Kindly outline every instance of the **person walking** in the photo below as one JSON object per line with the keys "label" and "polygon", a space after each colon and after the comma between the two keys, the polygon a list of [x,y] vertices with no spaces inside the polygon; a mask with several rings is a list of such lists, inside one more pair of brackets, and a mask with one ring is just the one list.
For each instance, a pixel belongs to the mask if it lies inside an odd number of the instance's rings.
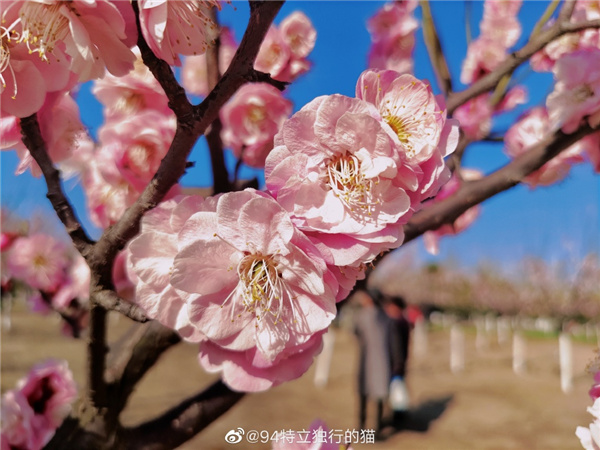
{"label": "person walking", "polygon": [[367,417],[367,401],[375,401],[377,410],[376,417],[376,432],[382,428],[383,408],[384,402],[388,397],[390,374],[390,360],[388,353],[387,333],[389,320],[380,305],[381,294],[376,290],[370,293],[365,290],[360,290],[354,294],[356,300],[361,305],[354,318],[354,331],[358,339],[360,352],[359,357],[358,380],[359,404],[359,429],[365,429]]}

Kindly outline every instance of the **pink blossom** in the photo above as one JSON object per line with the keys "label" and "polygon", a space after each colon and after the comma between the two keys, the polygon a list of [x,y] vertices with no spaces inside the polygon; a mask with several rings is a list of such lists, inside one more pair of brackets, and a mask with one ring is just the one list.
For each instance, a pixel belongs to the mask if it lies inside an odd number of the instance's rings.
{"label": "pink blossom", "polygon": [[189,319],[187,300],[189,295],[185,292],[175,288],[170,284],[170,277],[173,271],[174,259],[178,252],[178,234],[187,220],[194,214],[207,210],[213,212],[216,208],[216,201],[212,200],[203,201],[201,196],[180,196],[162,203],[146,214],[142,220],[140,233],[127,247],[127,263],[129,279],[135,283],[135,301],[146,313],[151,318],[158,320],[161,324],[178,331],[181,336],[188,341],[197,342],[204,336]]}
{"label": "pink blossom", "polygon": [[[545,138],[552,132],[548,115],[546,109],[542,107],[538,107],[531,110],[524,116],[519,119],[508,131],[505,136],[505,151],[511,158],[515,158],[525,153],[533,146]],[[580,141],[562,152],[542,166],[541,168],[524,178],[523,181],[533,187],[540,185],[549,185],[563,179],[568,173],[572,164],[583,161],[582,153],[583,149],[583,142]]]}
{"label": "pink blossom", "polygon": [[[182,84],[188,93],[193,95],[204,96],[208,95],[209,91],[207,76],[207,66],[206,55],[201,55],[189,56],[184,59],[182,70]],[[237,48],[237,44],[234,38],[232,31],[226,27],[222,27],[220,34],[219,59],[219,71],[221,75],[225,73],[231,62]]]}
{"label": "pink blossom", "polygon": [[75,253],[73,259],[70,264],[65,279],[57,291],[52,297],[52,304],[54,308],[60,311],[66,311],[70,306],[72,301],[76,300],[81,304],[86,304],[89,299],[90,282],[91,276],[90,270],[85,260],[79,253]]}
{"label": "pink blossom", "polygon": [[118,120],[122,118],[127,118],[146,109],[154,109],[167,116],[173,114],[168,106],[168,99],[159,83],[142,61],[137,47],[135,51],[137,58],[134,67],[128,74],[118,77],[108,73],[101,79],[95,81],[92,92],[104,106],[105,118],[109,120]]}
{"label": "pink blossom", "polygon": [[576,435],[580,440],[581,444],[585,450],[600,450],[600,398],[596,398],[592,407],[588,407],[587,410],[594,418],[594,422],[590,424],[588,428],[579,426],[576,430]]}
{"label": "pink blossom", "polygon": [[190,319],[196,328],[206,336],[200,347],[200,362],[208,371],[222,371],[223,380],[235,390],[261,390],[297,377],[307,370],[321,344],[320,336],[327,328],[335,315],[335,298],[338,288],[336,279],[329,271],[317,248],[293,224],[287,213],[268,195],[252,190],[225,194],[218,199],[215,212],[201,211],[191,216],[185,223],[179,234],[179,250],[174,260],[171,284],[175,288],[189,293],[188,304]]}
{"label": "pink blossom", "polygon": [[[481,206],[477,205],[468,209],[451,224],[446,224],[435,230],[425,232],[423,237],[426,249],[428,252],[435,255],[439,253],[439,240],[442,236],[449,235],[454,235],[463,231],[467,228],[475,221],[479,214]],[[431,202],[431,204],[437,203],[453,195],[459,188],[463,180],[468,181],[476,180],[482,178],[483,174],[479,170],[461,168],[460,173],[460,180],[455,174],[447,184],[443,186],[439,193]]]}
{"label": "pink blossom", "polygon": [[4,394],[2,400],[2,438],[9,446],[37,450],[42,448],[51,438],[56,430],[70,411],[71,405],[77,394],[75,383],[66,361],[49,360],[34,367],[27,376],[19,381],[16,388]]}
{"label": "pink blossom", "polygon": [[315,45],[316,39],[316,31],[311,22],[306,15],[299,11],[295,11],[285,18],[280,25],[281,34],[288,47],[293,58],[301,59],[307,57],[312,51]]}
{"label": "pink blossom", "polygon": [[62,47],[70,59],[70,70],[79,76],[79,81],[85,81],[102,76],[105,69],[117,76],[124,75],[130,70],[135,57],[124,42],[127,38],[125,31],[125,21],[115,5],[105,0],[91,2],[84,0],[74,0],[67,5],[63,2],[53,0],[17,2],[17,6],[4,11],[3,18],[16,33],[19,42],[25,42],[29,50],[36,53],[42,61],[51,62],[63,59]]}
{"label": "pink blossom", "polygon": [[374,105],[378,110],[384,123],[384,128],[392,138],[402,154],[412,163],[420,163],[431,158],[435,152],[440,152],[444,157],[453,152],[458,140],[458,121],[446,118],[445,104],[442,98],[434,96],[430,85],[408,74],[402,74],[389,70],[384,71],[368,70],[360,75],[356,88],[356,96]]}
{"label": "pink blossom", "polygon": [[410,73],[413,69],[413,63],[412,54],[415,43],[414,33],[418,27],[419,23],[413,16],[413,12],[417,5],[417,1],[411,1],[387,3],[368,21],[368,28],[372,38],[373,44],[369,52],[368,61],[368,66],[375,69],[388,69],[403,73]]}
{"label": "pink blossom", "polygon": [[595,172],[600,173],[600,132],[594,133],[582,139],[581,143],[585,147],[588,158],[592,164],[593,168]]}
{"label": "pink blossom", "polygon": [[302,12],[295,12],[282,21],[280,27],[272,25],[268,31],[259,50],[254,66],[256,70],[268,73],[277,80],[290,82],[310,69],[310,63],[306,58],[313,48],[316,40],[316,31],[308,18]]}
{"label": "pink blossom", "polygon": [[143,35],[149,46],[158,58],[165,60],[170,65],[181,65],[180,55],[196,55],[203,54],[216,36],[216,26],[209,16],[208,9],[212,7],[220,8],[220,3],[216,0],[195,0],[188,2],[160,0],[140,0],[140,23]]}
{"label": "pink blossom", "polygon": [[347,441],[342,437],[339,443],[337,435],[332,435],[325,423],[319,419],[315,419],[311,424],[308,431],[286,433],[279,435],[277,440],[272,442],[272,450],[339,450],[343,449],[348,450],[352,450],[351,446],[342,444]]}
{"label": "pink blossom", "polygon": [[571,133],[575,131],[584,117],[589,116],[588,120],[590,125],[594,126],[600,123],[600,49],[588,49],[567,54],[560,58],[556,63],[553,70],[555,81],[554,91],[547,97],[547,106],[553,130],[560,128],[566,133]]}
{"label": "pink blossom", "polygon": [[362,100],[338,95],[318,97],[289,119],[275,139],[275,148],[267,158],[265,172],[267,187],[277,200],[292,216],[295,224],[330,249],[336,266],[356,266],[371,261],[380,251],[399,246],[402,240],[401,222],[409,217],[411,212],[406,178],[411,179],[416,189],[416,176],[404,162],[387,130],[383,128],[379,115],[373,105]]}
{"label": "pink blossom", "polygon": [[275,26],[271,26],[268,31],[259,50],[254,66],[256,70],[268,73],[275,79],[279,79],[279,75],[283,72],[287,65],[291,54],[290,50],[279,29]]}
{"label": "pink blossom", "polygon": [[590,397],[595,401],[596,399],[600,398],[600,370],[595,373],[594,378],[594,384],[590,390],[589,393]]}
{"label": "pink blossom", "polygon": [[491,130],[493,109],[489,103],[490,98],[490,94],[483,94],[472,99],[457,108],[452,116],[460,122],[460,128],[466,136],[471,140],[479,140],[488,135]]}
{"label": "pink blossom", "polygon": [[512,0],[508,1],[502,0],[486,0],[484,4],[484,9],[483,18],[480,24],[481,36],[485,36],[485,39],[495,41],[507,49],[516,44],[521,34],[521,26],[518,20],[517,15],[522,5],[522,0]]}
{"label": "pink blossom", "polygon": [[[112,164],[116,164],[119,174],[140,193],[152,178],[156,172],[168,150],[175,134],[176,120],[173,114],[165,115],[156,110],[146,109],[141,112],[121,119],[106,122],[99,132],[100,147],[96,155],[103,169]],[[115,175],[112,171],[105,170],[104,175]]]}
{"label": "pink blossom", "polygon": [[220,115],[223,126],[222,136],[224,144],[232,149],[237,158],[242,158],[243,162],[252,167],[264,167],[265,159],[273,147],[273,138],[292,111],[292,103],[284,97],[278,89],[266,83],[250,83],[241,87],[234,96],[221,110]]}
{"label": "pink blossom", "polygon": [[14,242],[10,252],[10,257],[8,263],[10,271],[14,277],[23,281],[32,287],[47,292],[54,292],[63,280],[69,263],[68,255],[64,244],[45,234],[32,234],[34,235],[19,238]]}
{"label": "pink blossom", "polygon": [[469,84],[474,82],[491,72],[495,69],[505,60],[507,55],[506,48],[503,44],[497,40],[482,37],[473,41],[468,47],[466,57],[463,62],[460,80],[463,84]]}

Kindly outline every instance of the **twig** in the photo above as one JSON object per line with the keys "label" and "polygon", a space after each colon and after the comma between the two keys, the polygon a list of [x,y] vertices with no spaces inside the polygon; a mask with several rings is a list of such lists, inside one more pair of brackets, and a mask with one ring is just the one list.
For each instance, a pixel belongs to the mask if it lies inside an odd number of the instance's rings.
{"label": "twig", "polygon": [[508,56],[505,61],[500,64],[497,69],[489,73],[478,80],[465,90],[459,92],[451,93],[448,98],[447,104],[448,112],[450,115],[461,105],[473,98],[496,87],[500,81],[506,74],[510,74],[520,65],[527,60],[534,54],[545,47],[548,43],[561,36],[567,33],[583,30],[589,28],[600,28],[600,19],[579,23],[571,23],[558,21],[547,29],[542,31],[537,35],[532,37],[528,43],[516,52]]}
{"label": "twig", "polygon": [[163,450],[176,448],[205,428],[244,397],[244,393],[232,391],[220,381],[217,381],[206,390],[184,401],[157,418],[133,428],[122,430],[121,435],[118,440],[124,444],[127,449],[146,450]]}
{"label": "twig", "polygon": [[542,30],[544,26],[550,19],[554,13],[558,6],[561,0],[552,0],[552,2],[548,5],[546,9],[534,27],[531,34],[533,36],[537,34]]}
{"label": "twig", "polygon": [[446,97],[452,90],[452,82],[447,63],[441,45],[433,19],[430,7],[428,0],[421,0],[420,2],[423,18],[423,30],[426,47],[428,51],[429,57],[437,79],[440,88]]}
{"label": "twig", "polygon": [[[220,118],[218,116],[212,123],[206,136],[210,154],[213,178],[213,194],[217,194],[227,192],[231,190],[231,184],[229,180],[229,174],[225,164],[223,144],[221,137],[222,125]],[[207,79],[209,91],[214,89],[221,77],[219,66],[220,37],[216,39],[215,44],[208,49],[206,53]],[[211,8],[211,18],[218,27],[218,20],[216,8]]]}
{"label": "twig", "polygon": [[114,290],[110,289],[104,289],[93,293],[93,296],[96,303],[108,310],[112,310],[124,315],[134,321],[143,323],[149,320],[141,308],[120,298]]}
{"label": "twig", "polygon": [[415,214],[404,227],[405,238],[404,244],[412,240],[429,230],[434,230],[447,223],[452,223],[469,208],[489,198],[518,184],[525,177],[541,167],[547,162],[577,141],[594,132],[600,131],[600,127],[592,128],[586,123],[579,128],[575,133],[568,134],[558,131],[541,141],[525,153],[508,164],[482,179],[463,184],[454,195]]}
{"label": "twig", "polygon": [[[248,26],[241,43],[228,69],[216,86],[201,104],[193,107],[193,119],[188,120],[186,110],[183,118],[178,118],[178,127],[172,144],[153,179],[135,203],[125,212],[123,216],[111,229],[106,231],[97,243],[94,254],[100,260],[113,260],[119,250],[138,232],[140,220],[143,214],[157,205],[185,171],[188,156],[197,138],[202,135],[218,115],[219,110],[224,104],[253,74],[253,64],[263,39],[275,16],[283,4],[280,0],[267,2],[250,2],[251,14]],[[170,70],[162,80],[163,73],[159,71],[155,73],[162,85],[170,83]]]}
{"label": "twig", "polygon": [[47,197],[51,203],[58,217],[63,224],[77,250],[85,257],[89,252],[93,243],[94,243],[87,235],[62,189],[60,177],[60,173],[54,166],[47,152],[46,145],[41,135],[41,132],[36,113],[20,120],[22,139],[32,156],[42,171],[47,187]]}

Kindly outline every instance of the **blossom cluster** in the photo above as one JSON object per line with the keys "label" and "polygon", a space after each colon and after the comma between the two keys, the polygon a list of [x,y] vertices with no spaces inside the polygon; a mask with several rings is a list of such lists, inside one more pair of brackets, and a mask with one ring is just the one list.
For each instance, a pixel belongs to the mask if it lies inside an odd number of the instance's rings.
{"label": "blossom cluster", "polygon": [[417,0],[407,0],[400,2],[387,2],[368,22],[368,27],[373,43],[368,56],[368,67],[376,69],[387,69],[396,71],[400,73],[412,73],[414,65],[412,55],[415,43],[415,33],[419,25],[414,16],[414,11],[418,5]]}
{"label": "blossom cluster", "polygon": [[[220,112],[220,119],[223,125],[222,136],[223,144],[232,150],[236,157],[250,167],[263,168],[267,154],[273,147],[273,138],[292,111],[292,103],[276,88],[266,83],[250,83],[241,87]],[[279,27],[274,25],[270,27],[260,48],[255,63],[255,69],[270,74],[274,79],[290,82],[310,69],[310,62],[307,58],[313,49],[316,41],[316,32],[310,20],[302,13],[296,10],[282,21]],[[207,78],[207,63],[204,55],[186,57],[182,71],[183,85],[190,94],[206,96],[209,90]],[[233,34],[228,28],[224,27],[220,35],[219,58],[219,72],[224,73],[230,64],[237,47]]]}
{"label": "blossom cluster", "polygon": [[76,399],[77,389],[72,374],[65,361],[48,360],[35,366],[24,379],[19,380],[15,389],[3,393],[0,413],[1,421],[0,444],[3,449],[19,448],[31,450],[38,450],[42,448],[48,443],[71,409],[71,403]]}
{"label": "blossom cluster", "polygon": [[24,287],[27,300],[34,312],[46,314],[53,310],[58,311],[64,319],[63,332],[77,338],[87,323],[88,316],[87,305],[89,298],[90,271],[84,259],[69,245],[56,239],[49,234],[38,231],[28,231],[27,226],[10,220],[7,213],[3,211],[0,254],[2,263],[1,272],[2,290],[3,294]]}
{"label": "blossom cluster", "polygon": [[[486,0],[484,4],[483,18],[480,23],[480,35],[469,44],[466,57],[463,62],[460,80],[465,84],[472,84],[494,70],[507,58],[509,49],[515,45],[521,34],[521,26],[518,20],[517,16],[522,4],[521,0],[516,1]],[[493,116],[514,109],[517,105],[525,103],[527,99],[527,94],[524,87],[518,85],[504,92],[501,98],[496,100],[491,93],[484,93],[468,101],[455,110],[454,115],[461,123],[461,129],[467,138],[474,140],[479,140],[487,136],[491,130]]]}
{"label": "blossom cluster", "polygon": [[434,96],[429,85],[409,75],[368,70],[359,77],[356,98],[334,95],[316,98],[284,123],[274,140],[275,148],[267,155],[265,173],[267,192],[248,190],[211,197],[181,196],[163,203],[143,217],[141,232],[128,246],[128,266],[136,284],[135,298],[149,316],[178,331],[185,340],[199,343],[201,365],[208,371],[221,372],[225,382],[235,390],[259,391],[304,374],[321,348],[322,337],[336,314],[336,302],[345,298],[370,261],[382,252],[399,246],[403,241],[402,227],[425,199],[434,196],[450,175],[442,159],[457,147],[458,123],[446,118],[442,101]]}

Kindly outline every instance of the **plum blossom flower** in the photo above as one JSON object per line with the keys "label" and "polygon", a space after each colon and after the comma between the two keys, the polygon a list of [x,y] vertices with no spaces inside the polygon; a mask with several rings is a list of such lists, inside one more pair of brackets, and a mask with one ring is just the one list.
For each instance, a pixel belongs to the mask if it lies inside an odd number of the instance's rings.
{"label": "plum blossom flower", "polygon": [[277,200],[290,214],[298,227],[328,247],[337,266],[356,266],[371,261],[380,251],[399,246],[402,241],[402,231],[398,224],[410,216],[411,210],[405,179],[412,179],[416,188],[416,175],[404,162],[387,131],[383,128],[377,112],[372,105],[359,99],[337,95],[317,97],[288,120],[275,138],[275,148],[267,158],[265,172],[267,187]]}
{"label": "plum blossom flower", "polygon": [[[175,134],[176,124],[176,119],[173,114],[165,115],[157,110],[146,109],[139,113],[129,116],[118,121],[109,121],[99,130],[99,138],[101,146],[95,154],[103,168],[115,165],[119,174],[139,192],[143,190],[156,172],[161,162],[168,150]],[[106,173],[110,173],[107,169]]]}
{"label": "plum blossom flower", "polygon": [[[442,236],[449,235],[454,235],[463,231],[473,223],[479,215],[481,206],[477,205],[468,209],[451,224],[446,224],[435,230],[425,232],[423,236],[426,250],[430,253],[435,255],[439,253],[439,240]],[[444,185],[438,194],[430,203],[434,204],[443,200],[454,194],[459,188],[462,182],[476,180],[482,178],[483,174],[479,170],[471,169],[461,168],[460,173],[460,178],[454,175],[446,185]]]}
{"label": "plum blossom flower", "polygon": [[75,383],[66,361],[49,360],[34,367],[27,376],[19,381],[16,388],[7,392],[3,395],[1,412],[2,422],[2,445],[8,448],[26,448],[30,450],[39,450],[50,440],[56,430],[70,411],[71,405],[77,394]]}
{"label": "plum blossom flower", "polygon": [[600,49],[590,49],[573,52],[565,55],[556,62],[553,71],[555,79],[555,89],[548,97],[546,101],[552,129],[561,129],[566,133],[571,133],[575,131],[585,116],[589,116],[588,121],[593,127],[600,123]]}
{"label": "plum blossom flower", "polygon": [[587,410],[594,418],[594,422],[590,424],[588,428],[580,426],[576,428],[576,436],[580,439],[582,447],[587,450],[600,450],[600,398],[596,398],[592,407],[588,407]]}
{"label": "plum blossom flower", "polygon": [[7,23],[19,42],[26,43],[28,50],[38,55],[40,60],[53,63],[52,55],[57,60],[63,60],[62,47],[70,59],[70,70],[78,75],[79,81],[85,81],[103,76],[105,69],[117,76],[126,74],[130,70],[135,57],[126,44],[125,21],[118,8],[108,0],[100,0],[92,2],[84,0],[75,0],[68,2],[53,0],[34,0],[13,3],[11,7],[4,9],[3,22]]}
{"label": "plum blossom flower", "polygon": [[250,83],[241,87],[234,96],[221,110],[220,115],[223,126],[222,136],[224,144],[232,149],[237,158],[241,158],[248,166],[260,168],[264,167],[265,159],[273,147],[273,138],[292,111],[292,103],[284,97],[278,89],[266,83]]}
{"label": "plum blossom flower", "polygon": [[[53,162],[59,165],[64,174],[68,176],[81,169],[80,161],[84,154],[89,154],[93,148],[93,143],[81,121],[78,105],[68,92],[53,92],[46,95],[44,103],[38,113],[38,118],[41,134],[44,139],[48,154]],[[0,118],[1,128],[7,131],[7,139],[0,143],[0,149],[15,149],[21,160],[16,170],[17,176],[29,169],[35,177],[41,176],[41,170],[21,140],[16,138],[20,131],[19,120],[11,116]]]}
{"label": "plum blossom flower", "polygon": [[402,74],[389,70],[385,71],[367,70],[359,78],[356,89],[356,96],[371,103],[378,109],[383,127],[392,138],[398,151],[415,173],[417,179],[411,182],[411,176],[405,173],[403,179],[409,189],[408,193],[411,198],[411,208],[418,210],[422,201],[435,195],[443,184],[449,180],[450,174],[443,159],[455,150],[458,142],[458,120],[446,118],[445,102],[442,96],[434,96],[430,86],[408,74]]}
{"label": "plum blossom flower", "polygon": [[316,39],[316,31],[308,18],[303,13],[296,11],[282,21],[279,27],[272,25],[269,29],[258,52],[254,67],[257,70],[268,73],[275,79],[290,82],[310,69],[310,62],[306,59],[314,47]]}
{"label": "plum blossom flower", "polygon": [[10,251],[10,257],[8,261],[9,269],[13,276],[23,281],[32,287],[47,292],[53,292],[57,289],[64,278],[65,271],[69,264],[69,260],[65,245],[48,235],[40,233],[16,239]]}
{"label": "plum blossom flower", "polygon": [[[524,116],[519,119],[508,131],[505,136],[505,151],[512,159],[524,153],[551,133],[550,119],[545,108],[539,107],[532,109]],[[549,185],[563,179],[569,172],[572,164],[582,162],[583,160],[584,141],[578,141],[542,166],[541,168],[524,178],[523,181],[533,187],[540,185]]]}
{"label": "plum blossom flower", "polygon": [[316,419],[311,424],[308,431],[296,432],[288,433],[280,435],[277,440],[273,441],[272,450],[352,450],[352,446],[339,443],[337,436],[332,436],[328,427],[322,420]]}
{"label": "plum blossom flower", "polygon": [[191,322],[205,337],[200,346],[200,362],[208,371],[222,371],[223,380],[233,389],[251,391],[264,389],[299,376],[310,367],[313,356],[321,349],[321,337],[335,316],[335,301],[338,285],[317,248],[293,224],[286,211],[267,195],[253,189],[219,196],[214,212],[201,210],[188,218],[179,234],[179,248],[173,262],[173,270],[170,282],[174,288],[188,293],[188,311]]}
{"label": "plum blossom flower", "polygon": [[128,74],[118,77],[108,73],[101,79],[94,81],[92,92],[103,105],[105,118],[110,121],[129,117],[146,109],[154,109],[167,116],[173,114],[168,105],[168,99],[159,83],[141,59],[139,52],[136,47],[135,52],[137,57],[133,68]]}
{"label": "plum blossom flower", "polygon": [[368,66],[375,69],[388,69],[403,73],[409,73],[413,71],[413,64],[412,54],[415,43],[414,33],[418,27],[419,23],[413,16],[413,12],[419,2],[411,1],[386,3],[368,22],[368,27],[373,43],[368,56]]}
{"label": "plum blossom flower", "polygon": [[185,292],[174,288],[169,281],[173,268],[173,261],[178,252],[178,234],[185,223],[193,214],[206,210],[213,212],[216,208],[216,201],[212,199],[205,201],[199,196],[178,196],[171,200],[163,202],[144,216],[142,220],[140,233],[128,246],[126,252],[121,259],[127,267],[128,278],[135,284],[135,301],[149,316],[169,328],[174,329],[187,341],[199,342],[204,337],[189,319],[187,299],[189,295]]}
{"label": "plum blossom flower", "polygon": [[[188,93],[199,96],[204,96],[208,95],[209,91],[207,76],[207,63],[205,54],[186,57],[183,63],[182,72],[182,84]],[[237,46],[233,33],[229,28],[223,27],[220,32],[219,39],[220,43],[219,50],[219,70],[220,74],[224,74],[231,62],[235,53]]]}
{"label": "plum blossom flower", "polygon": [[170,65],[181,65],[180,55],[197,55],[205,53],[209,45],[213,42],[217,31],[215,23],[211,20],[208,14],[208,9],[212,7],[220,8],[220,3],[216,0],[169,1],[165,0],[140,0],[140,23],[143,35],[150,47],[157,57],[164,60]]}

